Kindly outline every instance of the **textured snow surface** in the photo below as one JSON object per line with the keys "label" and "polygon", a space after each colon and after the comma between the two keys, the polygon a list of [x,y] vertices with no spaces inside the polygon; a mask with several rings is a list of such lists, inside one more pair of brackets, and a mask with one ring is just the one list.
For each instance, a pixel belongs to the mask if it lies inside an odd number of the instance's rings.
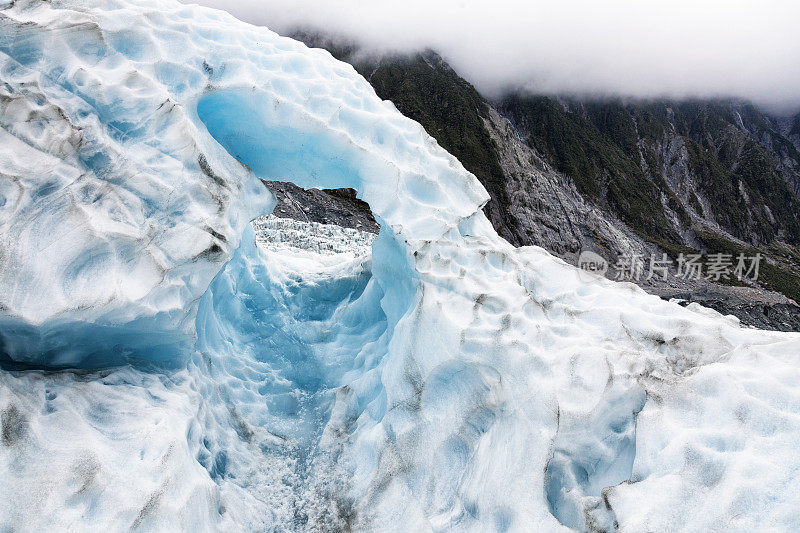
{"label": "textured snow surface", "polygon": [[[208,9],[170,2],[0,2],[0,485],[0,529],[25,530],[464,530],[786,530],[800,529],[800,360],[800,336],[740,328],[736,320],[697,306],[685,308],[645,294],[635,286],[579,277],[576,270],[540,248],[514,248],[497,236],[480,210],[488,197],[476,179],[414,123],[377,98],[365,80],[330,55]],[[263,218],[275,203],[258,179],[292,181],[304,187],[352,187],[369,204],[382,228],[378,238],[334,227]]]}

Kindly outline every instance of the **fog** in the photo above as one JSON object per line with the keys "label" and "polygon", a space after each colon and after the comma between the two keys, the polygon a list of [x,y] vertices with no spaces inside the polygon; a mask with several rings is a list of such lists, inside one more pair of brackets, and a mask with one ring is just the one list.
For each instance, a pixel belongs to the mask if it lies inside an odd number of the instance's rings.
{"label": "fog", "polygon": [[459,73],[490,98],[509,88],[525,88],[538,93],[569,93],[579,95],[649,97],[742,97],[777,111],[792,111],[800,107],[800,2],[786,1],[622,1],[522,2],[514,1],[458,0],[389,2],[380,0],[204,0],[200,3],[229,11],[240,19],[285,33],[302,26],[353,39],[371,51],[408,51],[429,47],[441,53]]}

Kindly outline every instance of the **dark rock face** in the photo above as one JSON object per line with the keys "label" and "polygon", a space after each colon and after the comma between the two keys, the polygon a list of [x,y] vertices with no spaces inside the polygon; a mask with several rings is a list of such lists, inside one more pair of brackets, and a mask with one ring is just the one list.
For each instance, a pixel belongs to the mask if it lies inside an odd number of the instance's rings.
{"label": "dark rock face", "polygon": [[680,300],[681,305],[687,305],[694,302],[717,311],[722,314],[736,316],[742,324],[758,328],[790,332],[800,331],[800,313],[797,306],[790,302],[764,301],[758,298],[751,298],[710,290],[681,293],[677,292],[669,296]]}
{"label": "dark rock face", "polygon": [[762,329],[790,332],[800,331],[800,315],[796,305],[786,303],[782,304],[764,304],[760,303],[754,304],[744,302],[732,305],[728,300],[699,300],[700,304],[716,310],[723,314],[731,314],[738,317],[743,324]]}
{"label": "dark rock face", "polygon": [[282,218],[289,218],[302,221],[336,225],[373,233],[378,233],[379,227],[372,214],[368,204],[356,197],[356,192],[352,189],[304,189],[290,182],[264,181],[265,185],[276,195],[278,202],[273,212],[275,216]]}
{"label": "dark rock face", "polygon": [[732,294],[730,284],[700,280],[689,282],[676,280],[636,282],[649,292],[660,295],[695,294],[690,300],[738,317],[743,324],[769,329],[800,330],[800,230],[800,115],[783,119],[771,117],[744,101],[596,101],[565,97],[512,94],[490,103],[433,51],[380,57],[364,54],[355,44],[332,40],[318,33],[306,32],[292,35],[310,45],[326,48],[336,57],[352,64],[372,84],[380,98],[391,100],[403,114],[417,121],[481,181],[492,199],[483,210],[500,235],[516,246],[539,245],[575,265],[580,251],[591,250],[612,263],[621,257],[638,253],[645,258],[665,253],[674,260],[681,253],[763,254],[765,260],[760,278],[740,294]]}
{"label": "dark rock face", "polygon": [[499,103],[500,111],[515,124],[527,143],[543,154],[557,169],[573,178],[581,194],[607,209],[614,211],[627,224],[645,235],[676,243],[692,245],[684,234],[694,225],[712,226],[751,245],[765,245],[776,239],[793,244],[800,244],[800,197],[796,194],[799,181],[800,154],[788,138],[782,134],[779,122],[744,101],[629,102],[615,101],[590,101],[514,94]]}

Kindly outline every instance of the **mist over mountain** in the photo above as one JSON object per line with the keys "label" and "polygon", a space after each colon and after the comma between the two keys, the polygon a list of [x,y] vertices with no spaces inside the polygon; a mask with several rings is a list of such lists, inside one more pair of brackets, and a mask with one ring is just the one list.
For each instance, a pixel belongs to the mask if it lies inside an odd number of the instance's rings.
{"label": "mist over mountain", "polygon": [[372,52],[409,52],[429,48],[436,50],[483,94],[493,98],[509,89],[525,89],[538,94],[568,93],[575,96],[617,96],[643,98],[734,97],[749,99],[773,112],[792,114],[800,104],[800,43],[795,22],[800,19],[800,4],[778,0],[765,2],[729,1],[694,2],[683,0],[663,3],[626,1],[520,2],[506,0],[498,2],[455,0],[434,3],[417,0],[403,3],[305,0],[200,0],[202,4],[224,9],[241,19],[286,34],[304,26],[357,41]]}

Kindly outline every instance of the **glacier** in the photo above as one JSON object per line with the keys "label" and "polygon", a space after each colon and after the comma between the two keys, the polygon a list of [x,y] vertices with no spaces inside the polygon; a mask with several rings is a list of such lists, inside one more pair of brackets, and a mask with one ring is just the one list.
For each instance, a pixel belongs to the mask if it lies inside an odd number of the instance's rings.
{"label": "glacier", "polygon": [[[0,500],[0,528],[13,530],[278,531],[378,530],[463,531],[623,531],[794,530],[800,528],[800,335],[741,328],[737,320],[693,304],[685,308],[649,295],[632,285],[591,278],[537,247],[515,248],[497,236],[481,210],[489,197],[476,179],[417,124],[380,99],[353,68],[316,49],[238,21],[224,12],[164,0],[0,0]],[[294,181],[304,187],[351,187],[369,205],[381,228],[380,235],[268,217],[276,201],[259,180]]]}

